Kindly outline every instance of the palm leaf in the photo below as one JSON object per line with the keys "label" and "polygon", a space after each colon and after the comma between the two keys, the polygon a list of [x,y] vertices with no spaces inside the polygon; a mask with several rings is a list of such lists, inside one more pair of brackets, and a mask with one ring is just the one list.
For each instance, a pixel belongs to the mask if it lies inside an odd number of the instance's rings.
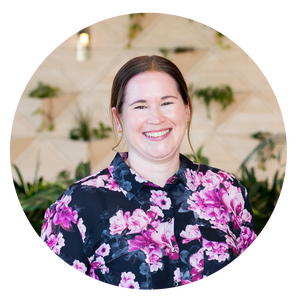
{"label": "palm leaf", "polygon": [[[286,138],[285,133],[279,133],[269,137],[267,137],[260,142],[250,153],[242,163],[240,167],[241,168],[247,165],[250,161],[261,162],[261,163],[275,156],[280,163],[281,159],[281,155],[286,145]],[[274,155],[273,151],[274,151],[276,147],[279,147],[279,151],[277,152],[277,156]]]}
{"label": "palm leaf", "polygon": [[26,194],[27,190],[27,188],[25,187],[23,179],[21,174],[18,168],[15,164],[12,164],[18,176],[20,183],[19,185],[14,179],[14,181],[15,189],[17,190],[18,189],[21,193]]}

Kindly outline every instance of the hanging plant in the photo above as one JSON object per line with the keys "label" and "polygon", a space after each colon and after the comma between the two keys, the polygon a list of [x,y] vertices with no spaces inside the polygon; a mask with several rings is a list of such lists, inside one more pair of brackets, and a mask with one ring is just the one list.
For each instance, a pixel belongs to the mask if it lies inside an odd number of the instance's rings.
{"label": "hanging plant", "polygon": [[224,110],[235,101],[234,100],[232,89],[227,85],[211,88],[213,87],[208,87],[206,88],[193,90],[193,86],[192,84],[189,88],[191,96],[195,96],[199,99],[203,100],[206,106],[207,110],[207,117],[211,119],[210,110],[210,105],[212,101],[214,101],[218,103],[222,106],[222,110]]}
{"label": "hanging plant", "polygon": [[48,126],[48,131],[53,131],[54,129],[53,107],[53,98],[58,96],[58,93],[60,89],[57,87],[52,87],[41,82],[38,82],[38,87],[30,92],[28,96],[32,97],[49,100],[49,105],[47,109],[48,110],[45,110],[39,107],[32,113],[35,114],[41,114],[44,118],[45,119],[42,123],[40,127],[39,126],[38,131],[41,131],[44,127]]}
{"label": "hanging plant", "polygon": [[219,46],[223,49],[230,49],[230,45],[229,44],[225,45],[224,42],[223,38],[226,37],[223,34],[217,31],[216,32],[216,39]]}
{"label": "hanging plant", "polygon": [[101,122],[99,122],[99,128],[91,128],[92,115],[88,112],[84,115],[81,110],[78,110],[78,112],[76,116],[75,115],[75,119],[77,123],[77,127],[72,129],[69,134],[70,139],[77,140],[91,141],[93,139],[101,139],[108,138],[109,136],[109,132],[111,132],[112,128],[108,126],[106,126]]}
{"label": "hanging plant", "polygon": [[192,52],[196,49],[193,47],[188,47],[180,46],[178,47],[169,49],[165,48],[160,48],[159,50],[163,55],[166,59],[167,58],[169,53],[176,53],[174,54],[181,53]]}
{"label": "hanging plant", "polygon": [[130,48],[132,40],[136,37],[137,33],[142,31],[143,29],[141,23],[142,19],[145,15],[145,13],[138,13],[136,14],[129,14],[130,23],[129,25],[128,38],[128,42],[127,47]]}

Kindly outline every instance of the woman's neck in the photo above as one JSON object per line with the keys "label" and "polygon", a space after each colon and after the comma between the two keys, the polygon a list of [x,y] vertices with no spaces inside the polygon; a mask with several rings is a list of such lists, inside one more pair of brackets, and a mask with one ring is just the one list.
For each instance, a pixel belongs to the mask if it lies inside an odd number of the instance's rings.
{"label": "woman's neck", "polygon": [[157,160],[152,162],[140,158],[136,156],[129,156],[132,154],[128,152],[128,157],[125,161],[127,165],[139,175],[149,181],[161,187],[164,187],[168,179],[172,176],[178,171],[180,167],[180,163],[179,154],[170,158],[166,160],[161,161]]}

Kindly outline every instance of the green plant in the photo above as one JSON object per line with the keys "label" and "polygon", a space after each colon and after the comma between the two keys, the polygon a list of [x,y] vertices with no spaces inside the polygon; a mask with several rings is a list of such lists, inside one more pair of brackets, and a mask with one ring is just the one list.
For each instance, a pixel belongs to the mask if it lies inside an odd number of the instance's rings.
{"label": "green plant", "polygon": [[92,132],[91,127],[92,115],[88,112],[84,114],[83,113],[82,111],[78,109],[77,114],[76,116],[75,114],[75,119],[77,123],[77,127],[72,129],[69,134],[69,137],[74,140],[77,140],[82,139],[85,141],[90,141],[92,138]]}
{"label": "green plant", "polygon": [[99,127],[98,129],[94,128],[93,131],[93,133],[94,137],[99,139],[108,138],[109,136],[109,134],[108,133],[112,131],[112,128],[108,126],[106,126],[101,122],[99,122]]}
{"label": "green plant", "polygon": [[274,176],[271,185],[269,185],[268,179],[262,181],[258,181],[256,177],[254,168],[253,167],[249,170],[246,166],[242,166],[242,176],[240,179],[241,183],[246,187],[248,191],[248,195],[253,212],[257,227],[258,234],[260,233],[268,221],[275,207],[281,191],[283,185],[284,177],[284,173],[280,178],[278,170]]}
{"label": "green plant", "polygon": [[222,110],[224,110],[235,101],[234,100],[232,89],[227,85],[226,85],[219,87],[213,87],[215,88],[210,87],[199,89],[193,89],[193,85],[192,84],[189,88],[191,97],[195,96],[199,99],[203,100],[206,106],[207,112],[207,117],[211,119],[210,111],[210,107],[209,107],[212,101],[214,101],[218,103],[222,106]]}
{"label": "green plant", "polygon": [[[206,157],[202,155],[203,146],[202,146],[197,150],[196,154],[201,164],[209,165],[209,159]],[[191,161],[196,162],[197,162],[197,159],[195,155],[193,154],[187,154],[186,157],[188,157]]]}
{"label": "green plant", "polygon": [[[29,94],[30,97],[40,98],[41,99],[45,99],[45,98],[49,99],[49,107],[47,111],[44,110],[40,108],[38,108],[32,113],[35,114],[40,114],[45,117],[48,123],[48,131],[53,131],[54,129],[54,120],[52,115],[53,105],[53,98],[58,96],[58,92],[61,90],[57,87],[53,87],[49,85],[47,85],[41,82],[38,82],[38,85],[36,89],[32,90]],[[38,129],[40,132],[45,125],[45,122],[44,121]]]}
{"label": "green plant", "polygon": [[70,130],[69,137],[74,140],[79,140],[81,139],[85,141],[90,141],[94,138],[97,139],[101,139],[109,137],[108,133],[112,131],[111,127],[107,126],[106,126],[101,122],[99,122],[99,128],[91,128],[92,115],[88,112],[85,114],[80,110],[78,110],[78,112],[76,116],[75,115],[75,119],[78,125],[77,127]]}
{"label": "green plant", "polygon": [[224,41],[223,39],[225,36],[221,33],[217,31],[216,32],[216,39],[219,46],[223,49],[230,49],[230,45],[226,44],[228,45],[224,45]]}
{"label": "green plant", "polygon": [[180,46],[172,49],[162,48],[159,49],[159,50],[163,55],[166,59],[168,56],[168,55],[170,52],[175,53],[180,53],[193,52],[195,49],[192,47],[188,47]]}
{"label": "green plant", "polygon": [[35,179],[32,183],[29,182],[25,183],[21,174],[17,166],[13,164],[13,168],[14,168],[18,176],[18,180],[13,179],[14,186],[21,205],[28,219],[35,230],[39,235],[41,228],[45,211],[53,201],[57,198],[64,192],[67,187],[61,182],[45,182],[41,176],[39,179]]}
{"label": "green plant", "polygon": [[285,133],[281,133],[273,134],[269,133],[257,132],[252,135],[252,137],[259,140],[260,142],[250,153],[241,164],[241,167],[245,166],[251,161],[255,161],[258,163],[258,167],[263,170],[267,170],[265,165],[268,160],[272,159],[276,159],[280,165],[285,165],[285,163],[282,163],[282,154],[286,147],[286,137]]}
{"label": "green plant", "polygon": [[128,36],[128,42],[127,47],[130,48],[132,40],[136,37],[137,33],[142,31],[143,29],[141,23],[142,18],[145,16],[145,13],[138,13],[136,14],[129,14],[130,23],[129,27]]}
{"label": "green plant", "polygon": [[13,181],[16,192],[23,210],[29,221],[37,233],[40,234],[44,218],[44,214],[47,208],[60,197],[71,184],[91,174],[90,163],[86,163],[80,163],[76,168],[74,180],[70,178],[70,172],[65,170],[60,172],[57,177],[57,181],[53,182],[45,182],[42,177],[37,179],[36,177],[39,164],[37,164],[34,180],[32,183],[25,183],[18,167],[14,164],[12,165],[16,172],[19,179]]}

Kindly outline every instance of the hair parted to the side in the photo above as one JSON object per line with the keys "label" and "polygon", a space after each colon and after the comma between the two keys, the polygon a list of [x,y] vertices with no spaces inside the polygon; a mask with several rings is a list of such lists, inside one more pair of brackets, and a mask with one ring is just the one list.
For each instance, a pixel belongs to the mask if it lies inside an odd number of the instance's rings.
{"label": "hair parted to the side", "polygon": [[[122,112],[125,95],[126,86],[130,79],[139,74],[148,71],[164,72],[170,76],[175,80],[179,92],[185,105],[188,105],[190,110],[190,121],[188,124],[187,135],[190,146],[193,153],[196,157],[198,162],[200,162],[191,144],[190,137],[190,129],[192,114],[192,109],[191,100],[189,95],[187,86],[182,74],[178,68],[174,63],[167,59],[163,57],[155,55],[150,56],[141,56],[133,58],[123,65],[117,73],[113,81],[111,93],[111,99],[110,108],[116,107],[116,114],[118,118],[121,128],[122,126],[120,116]],[[122,139],[122,137],[118,143],[113,149],[114,150],[118,147]],[[115,130],[115,124],[113,121],[113,126]]]}

